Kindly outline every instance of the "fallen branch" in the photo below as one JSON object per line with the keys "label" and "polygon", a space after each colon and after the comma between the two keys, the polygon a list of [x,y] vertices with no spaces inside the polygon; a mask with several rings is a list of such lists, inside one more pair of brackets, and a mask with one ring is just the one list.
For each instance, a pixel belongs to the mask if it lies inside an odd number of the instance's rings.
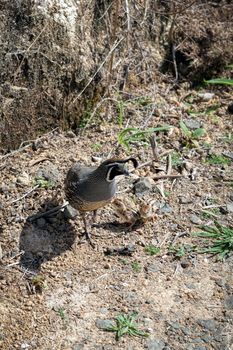
{"label": "fallen branch", "polygon": [[184,177],[183,175],[171,175],[166,174],[162,175],[157,175],[151,178],[154,180],[165,179],[176,179]]}
{"label": "fallen branch", "polygon": [[11,204],[15,203],[25,198],[26,197],[39,187],[41,185],[37,185],[35,186],[27,192],[22,196],[16,199],[9,203]]}
{"label": "fallen branch", "polygon": [[28,222],[32,222],[40,218],[45,217],[47,216],[48,218],[51,214],[55,214],[57,213],[67,206],[70,203],[66,202],[62,205],[60,205],[45,212],[36,214],[32,216],[27,219]]}

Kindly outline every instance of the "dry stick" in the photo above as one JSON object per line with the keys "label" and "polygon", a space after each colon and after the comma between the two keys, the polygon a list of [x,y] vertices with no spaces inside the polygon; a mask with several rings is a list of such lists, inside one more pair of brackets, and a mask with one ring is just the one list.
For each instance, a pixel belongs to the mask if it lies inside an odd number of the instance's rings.
{"label": "dry stick", "polygon": [[49,215],[54,214],[60,211],[61,211],[61,209],[65,208],[69,203],[70,202],[66,202],[62,205],[60,205],[45,212],[36,214],[30,217],[29,217],[27,221],[31,222],[43,217],[47,216],[51,216]]}
{"label": "dry stick", "polygon": [[90,79],[81,92],[76,97],[71,103],[73,103],[78,99],[80,98],[83,93],[91,83],[95,77],[102,68],[108,59],[109,57],[112,53],[119,45],[124,39],[124,37],[123,37],[116,41],[107,55],[104,60],[100,65],[94,74]]}
{"label": "dry stick", "polygon": [[[29,51],[39,38],[45,30],[47,28],[48,24],[48,21],[44,27],[43,27],[41,31],[34,40],[28,48],[26,49],[25,54],[28,53]],[[25,55],[24,56],[15,72],[13,76],[13,81],[15,81],[15,77],[16,78],[23,63],[25,59]]]}
{"label": "dry stick", "polygon": [[11,204],[15,203],[25,198],[26,197],[41,185],[37,185],[35,186],[27,192],[22,196],[16,199],[9,203]]}
{"label": "dry stick", "polygon": [[176,55],[176,48],[174,44],[172,44],[172,54],[173,62],[175,73],[175,83],[177,83],[179,79],[178,68],[177,70]]}
{"label": "dry stick", "polygon": [[154,135],[149,138],[149,139],[151,146],[153,155],[153,159],[154,161],[158,161],[159,159],[159,155],[158,146],[156,140],[156,136]]}
{"label": "dry stick", "polygon": [[176,179],[184,177],[183,175],[169,175],[163,174],[165,175],[157,175],[151,178],[154,180],[165,179]]}
{"label": "dry stick", "polygon": [[168,154],[167,159],[166,171],[167,175],[171,175],[172,169],[172,163],[171,154]]}

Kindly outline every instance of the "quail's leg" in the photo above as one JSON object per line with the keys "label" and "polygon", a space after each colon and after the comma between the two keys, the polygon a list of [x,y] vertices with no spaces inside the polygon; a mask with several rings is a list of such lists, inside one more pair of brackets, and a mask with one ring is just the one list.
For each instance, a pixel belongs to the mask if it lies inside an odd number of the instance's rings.
{"label": "quail's leg", "polygon": [[88,231],[87,222],[85,214],[82,214],[82,218],[84,223],[85,235],[87,240],[90,244],[93,249],[95,247],[90,237],[90,235]]}

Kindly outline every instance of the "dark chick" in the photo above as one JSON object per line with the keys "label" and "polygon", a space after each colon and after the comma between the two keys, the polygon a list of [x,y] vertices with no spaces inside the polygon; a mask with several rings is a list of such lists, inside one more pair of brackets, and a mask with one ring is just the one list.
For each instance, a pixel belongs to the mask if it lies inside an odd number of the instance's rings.
{"label": "dark chick", "polygon": [[89,242],[93,245],[91,242],[87,227],[86,217],[85,216],[86,212],[93,211],[96,215],[96,210],[103,207],[109,203],[116,193],[116,184],[115,177],[121,175],[129,175],[129,173],[125,167],[125,164],[131,161],[135,168],[139,165],[135,158],[129,157],[131,158],[123,159],[112,158],[105,161],[97,167],[87,167],[78,163],[74,164],[68,172],[65,182],[65,192],[70,205],[79,211],[84,221],[85,234]]}

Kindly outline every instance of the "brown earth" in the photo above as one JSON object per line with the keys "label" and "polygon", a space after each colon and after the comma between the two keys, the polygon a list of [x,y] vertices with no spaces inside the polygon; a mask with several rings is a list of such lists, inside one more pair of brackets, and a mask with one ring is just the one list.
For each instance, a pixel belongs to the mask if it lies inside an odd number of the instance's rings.
{"label": "brown earth", "polygon": [[[89,126],[78,135],[57,130],[38,139],[30,146],[1,158],[0,217],[1,246],[0,285],[0,346],[2,350],[21,349],[52,350],[107,349],[222,350],[232,349],[233,292],[232,285],[232,256],[222,262],[208,254],[199,254],[194,246],[200,249],[205,245],[203,239],[194,236],[200,223],[211,225],[215,219],[223,225],[232,225],[232,158],[227,158],[226,164],[210,164],[208,160],[211,154],[226,153],[232,157],[232,116],[226,111],[231,99],[230,91],[218,91],[206,102],[194,91],[183,88],[177,91],[169,90],[169,85],[159,83],[155,91],[141,91],[124,101],[124,117],[121,125],[114,119],[90,121]],[[94,250],[86,243],[80,244],[83,227],[80,217],[69,221],[63,212],[30,222],[26,220],[32,215],[46,211],[63,202],[63,179],[70,165],[75,161],[92,165],[92,156],[106,158],[111,154],[123,157],[132,153],[141,164],[152,159],[151,147],[141,141],[130,143],[131,151],[126,151],[117,141],[117,135],[126,127],[147,128],[166,124],[172,125],[171,131],[158,133],[157,138],[159,152],[173,150],[173,164],[172,174],[182,174],[183,178],[152,181],[152,189],[140,199],[132,191],[136,175],[149,178],[166,173],[166,157],[160,158],[159,163],[138,169],[133,178],[124,178],[120,181],[118,197],[127,205],[129,213],[154,200],[155,214],[143,225],[134,227],[130,230],[120,223],[113,205],[99,211],[97,223],[92,225],[93,240],[96,246]],[[149,333],[149,338],[125,336],[117,342],[113,334],[102,329],[101,320],[113,320],[118,314],[138,312],[139,328]],[[200,123],[206,130],[206,135],[198,141],[198,145],[184,145],[184,139],[179,124],[180,119]],[[55,183],[53,188],[35,188],[35,180],[39,170]],[[106,255],[107,248],[127,247],[130,243],[134,249],[132,256]],[[160,247],[160,252],[152,257],[144,249],[150,244]],[[179,258],[169,248],[171,244],[177,247],[186,247],[185,253]],[[178,164],[174,152],[180,156]]]}

